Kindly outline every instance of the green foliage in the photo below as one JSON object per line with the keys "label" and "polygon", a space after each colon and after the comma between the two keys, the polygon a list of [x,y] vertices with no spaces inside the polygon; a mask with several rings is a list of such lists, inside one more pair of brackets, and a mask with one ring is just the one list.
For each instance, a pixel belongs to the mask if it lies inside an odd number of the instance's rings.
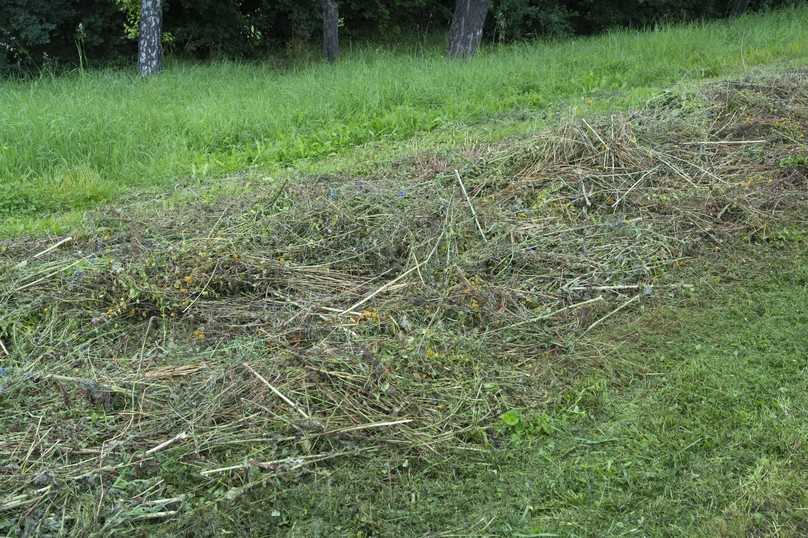
{"label": "green foliage", "polygon": [[[572,13],[570,18],[576,31],[586,33],[627,26],[632,27],[646,27],[665,22],[687,21],[726,17],[734,14],[737,1],[717,0],[583,0],[570,0],[562,3]],[[762,10],[801,3],[794,0],[750,0],[747,10]]]}
{"label": "green foliage", "polygon": [[[105,62],[116,57],[129,60],[134,54],[133,40],[138,32],[139,0],[105,0],[98,2],[75,0],[6,0],[0,7],[0,71],[24,70],[57,62],[70,65]],[[166,44],[169,51],[187,57],[256,58],[274,50],[287,50],[296,53],[320,41],[320,0],[165,0],[164,5],[164,30],[168,36]],[[623,26],[644,27],[659,23],[725,17],[732,13],[734,3],[720,0],[549,0],[494,0],[486,31],[491,39],[502,42],[539,37],[555,38],[572,34],[586,34]],[[401,42],[403,37],[447,31],[454,0],[397,0],[393,2],[350,0],[340,0],[339,5],[343,38]],[[793,0],[751,0],[749,9],[763,9],[797,3]]]}
{"label": "green foliage", "polygon": [[499,41],[510,41],[529,38],[542,37],[557,38],[569,35],[574,32],[573,23],[573,14],[563,1],[555,1],[538,3],[531,0],[499,0],[493,4],[492,10],[495,38]]}
{"label": "green foliage", "polygon": [[[294,52],[320,40],[320,0],[265,0],[220,2],[215,0],[176,0],[168,4],[165,13],[165,28],[176,36],[175,51],[199,57],[221,56],[232,57],[256,57],[272,50],[287,48]],[[393,3],[344,0],[339,2],[340,16],[343,23],[341,34],[348,39],[359,38],[389,39],[431,30],[440,30],[449,24],[450,2],[446,0],[399,0]]]}
{"label": "green foliage", "polygon": [[74,0],[7,0],[0,3],[0,73],[25,71],[38,66],[50,66],[61,61],[78,65],[83,62],[83,54],[95,61],[108,60],[128,50],[122,31],[123,16],[111,1],[95,2],[81,2]]}
{"label": "green foliage", "polygon": [[44,61],[46,57],[35,57],[36,50],[43,49],[51,43],[54,32],[61,20],[65,19],[73,13],[68,4],[67,0],[55,1],[27,2],[23,0],[10,0],[0,8],[0,20],[4,21],[0,27],[0,69],[9,69],[13,67],[20,67],[28,65],[35,61]]}
{"label": "green foliage", "polygon": [[779,166],[783,168],[808,168],[808,154],[796,154],[798,155],[793,155],[780,160]]}
{"label": "green foliage", "polygon": [[521,424],[522,420],[522,416],[519,411],[514,409],[507,412],[501,415],[500,419],[505,427],[512,429],[515,429]]}
{"label": "green foliage", "polygon": [[140,0],[114,0],[120,11],[124,13],[126,21],[124,25],[124,33],[128,39],[132,40],[137,39],[139,32],[140,10]]}

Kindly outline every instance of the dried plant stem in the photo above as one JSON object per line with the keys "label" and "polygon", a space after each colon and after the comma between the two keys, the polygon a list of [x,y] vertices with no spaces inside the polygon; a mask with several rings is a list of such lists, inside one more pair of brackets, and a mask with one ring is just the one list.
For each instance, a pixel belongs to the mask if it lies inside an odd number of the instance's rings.
{"label": "dried plant stem", "polygon": [[511,329],[528,324],[536,323],[536,322],[552,318],[561,313],[605,300],[603,296],[597,296],[597,297],[556,310],[547,314],[519,322],[491,331],[491,334]]}
{"label": "dried plant stem", "polygon": [[340,315],[351,313],[356,309],[369,301],[376,296],[389,288],[413,272],[418,270],[418,269],[424,262],[422,264],[418,264],[403,273],[394,279],[388,282],[361,300],[341,312]]}
{"label": "dried plant stem", "polygon": [[613,310],[607,314],[590,325],[584,332],[582,336],[586,334],[610,317],[615,314],[629,306],[631,304],[639,300],[642,295],[636,295]]}
{"label": "dried plant stem", "polygon": [[308,420],[310,420],[309,415],[297,404],[282,393],[255,370],[245,361],[242,365],[248,370],[274,393],[303,417]]}
{"label": "dried plant stem", "polygon": [[145,452],[147,456],[155,453],[167,447],[176,442],[187,439],[190,436],[185,432],[181,432],[174,437],[165,441],[150,449]]}
{"label": "dried plant stem", "polygon": [[58,270],[52,272],[34,281],[19,287],[14,290],[14,293],[16,293],[26,289],[32,287],[49,279],[75,266],[81,262],[89,258],[88,256],[75,261],[72,263]]}
{"label": "dried plant stem", "polygon": [[471,211],[478,230],[484,242],[488,241],[484,233],[478,218],[476,211],[472,202],[467,192],[463,182],[460,174],[458,170],[454,170],[455,175],[460,185],[463,194]]}

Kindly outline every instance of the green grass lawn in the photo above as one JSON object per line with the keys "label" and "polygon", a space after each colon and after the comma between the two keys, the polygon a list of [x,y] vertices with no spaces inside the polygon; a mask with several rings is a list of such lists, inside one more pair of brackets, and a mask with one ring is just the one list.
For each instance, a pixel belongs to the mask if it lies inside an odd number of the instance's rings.
{"label": "green grass lawn", "polygon": [[[366,161],[366,154],[353,155],[352,149],[367,143],[384,141],[383,155],[388,156],[398,144],[429,133],[437,140],[492,139],[513,131],[520,122],[535,127],[548,112],[570,103],[594,109],[637,103],[673,83],[736,74],[756,66],[774,63],[800,63],[808,59],[808,8],[747,16],[731,21],[668,27],[646,32],[620,31],[596,37],[565,41],[490,47],[469,63],[447,61],[438,47],[396,51],[363,48],[348,51],[338,66],[308,64],[281,70],[270,64],[171,65],[160,77],[143,82],[130,72],[103,70],[56,78],[45,76],[33,81],[3,81],[0,86],[0,217],[2,234],[64,230],[79,219],[83,210],[117,199],[131,190],[168,189],[179,178],[210,178],[250,169],[269,174],[282,173],[289,166],[327,169],[337,162],[353,168]],[[495,126],[504,113],[509,125]]]}
{"label": "green grass lawn", "polygon": [[[540,432],[530,439],[526,468],[513,483],[534,479],[535,487],[522,489],[522,499],[532,507],[529,520],[533,529],[592,536],[619,535],[632,531],[645,536],[804,536],[808,531],[808,421],[808,333],[808,274],[804,243],[798,243],[789,256],[761,244],[707,269],[698,287],[705,295],[676,307],[662,308],[623,320],[622,326],[600,334],[609,373],[597,374],[580,386],[582,420],[569,422],[570,408],[527,420],[527,430]],[[550,436],[538,427],[550,423]]]}

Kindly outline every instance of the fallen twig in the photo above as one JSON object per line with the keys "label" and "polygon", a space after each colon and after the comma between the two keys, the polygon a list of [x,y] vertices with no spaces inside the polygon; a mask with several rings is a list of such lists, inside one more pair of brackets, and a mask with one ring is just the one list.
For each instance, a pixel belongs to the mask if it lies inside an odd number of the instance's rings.
{"label": "fallen twig", "polygon": [[134,517],[129,521],[133,521],[131,522],[137,521],[150,520],[155,519],[159,519],[176,515],[178,512],[174,510],[168,511],[147,513],[141,514]]}
{"label": "fallen twig", "polygon": [[31,257],[34,259],[44,255],[51,251],[68,242],[72,241],[73,237],[66,237],[53,245]]}
{"label": "fallen twig", "polygon": [[203,476],[208,476],[221,473],[255,467],[266,470],[283,472],[287,472],[295,470],[307,465],[327,460],[346,455],[357,454],[371,450],[371,448],[360,449],[334,453],[324,453],[307,456],[288,458],[265,462],[260,462],[256,460],[250,460],[240,464],[224,467],[206,470],[199,473]]}
{"label": "fallen twig", "polygon": [[191,303],[187,305],[183,311],[183,314],[186,314],[203,295],[206,291],[211,282],[219,267],[218,263],[211,273],[206,283],[203,288],[196,296]]}

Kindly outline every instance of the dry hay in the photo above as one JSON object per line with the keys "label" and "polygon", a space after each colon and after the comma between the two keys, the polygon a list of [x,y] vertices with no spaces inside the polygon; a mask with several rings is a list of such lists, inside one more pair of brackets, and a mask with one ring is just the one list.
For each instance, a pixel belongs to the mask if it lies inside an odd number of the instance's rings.
{"label": "dry hay", "polygon": [[5,242],[0,259],[0,402],[0,508],[10,531],[47,534],[66,529],[75,534],[122,532],[143,521],[161,521],[235,499],[250,488],[323,470],[334,460],[374,454],[394,460],[426,461],[445,450],[485,450],[496,444],[496,417],[514,406],[540,406],[550,385],[544,376],[558,364],[559,352],[612,314],[658,295],[670,267],[740,236],[765,240],[772,220],[806,200],[808,84],[797,74],[774,79],[754,79],[710,85],[699,95],[663,94],[638,112],[590,121],[572,119],[554,131],[489,149],[460,174],[467,196],[453,170],[427,174],[414,170],[358,179],[323,177],[252,189],[250,195],[176,205],[159,200],[91,216],[84,233],[45,253],[46,242]]}

